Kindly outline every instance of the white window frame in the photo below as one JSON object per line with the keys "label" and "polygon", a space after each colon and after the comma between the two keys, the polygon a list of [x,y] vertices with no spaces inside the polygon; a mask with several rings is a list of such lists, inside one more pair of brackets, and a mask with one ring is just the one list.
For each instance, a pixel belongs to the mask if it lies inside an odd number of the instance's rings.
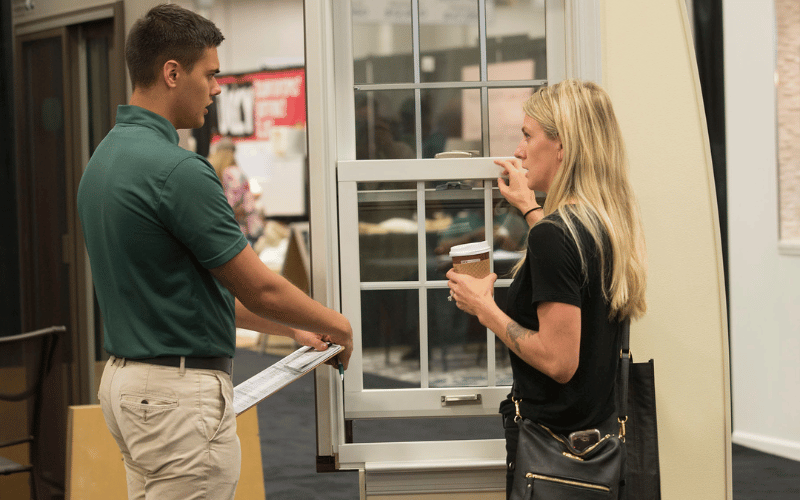
{"label": "white window frame", "polygon": [[[342,271],[351,270],[357,255],[348,245],[359,240],[352,234],[357,223],[357,208],[355,187],[358,181],[401,180],[392,176],[392,162],[408,160],[355,160],[355,133],[353,67],[351,45],[350,0],[305,0],[308,125],[311,202],[311,241],[312,293],[314,298],[346,313],[351,309],[350,297],[360,297],[360,284],[355,280],[341,280]],[[360,355],[358,351],[353,354],[344,389],[334,370],[316,370],[318,438],[318,457],[336,456],[335,468],[380,471],[413,468],[493,468],[503,467],[504,445],[501,439],[448,441],[446,446],[436,446],[435,442],[354,444],[345,442],[345,418],[411,417],[495,414],[499,403],[508,391],[508,387],[471,387],[468,392],[482,394],[482,404],[471,406],[441,407],[441,395],[463,395],[464,388],[410,389],[386,391],[361,391]],[[547,0],[547,42],[548,76],[551,82],[571,77],[601,82],[600,0]],[[498,174],[491,158],[450,160],[409,160],[420,168],[404,169],[402,180],[494,179]],[[360,317],[348,316],[359,336]],[[436,174],[431,177],[431,161],[435,162]],[[339,204],[348,199],[347,208]]]}
{"label": "white window frame", "polygon": [[[428,353],[427,330],[428,304],[426,298],[427,289],[446,288],[446,280],[430,281],[425,277],[425,248],[420,246],[418,251],[420,279],[415,281],[364,283],[359,280],[360,266],[357,195],[356,186],[358,182],[417,181],[417,213],[425,213],[422,203],[425,197],[423,181],[450,180],[484,180],[484,220],[492,220],[492,182],[501,172],[491,157],[470,159],[364,160],[338,161],[339,201],[339,225],[343,251],[341,258],[342,280],[342,311],[350,320],[353,327],[355,348],[345,382],[345,418],[353,418],[471,416],[496,414],[499,405],[509,392],[509,386],[495,386],[494,345],[494,334],[487,329],[488,387],[428,388]],[[421,389],[364,390],[361,349],[361,291],[381,289],[420,290],[420,355]],[[480,403],[448,405],[442,402],[442,398],[453,398],[468,397]],[[426,238],[425,227],[421,224],[416,235],[421,246]],[[497,286],[509,286],[510,279],[497,281]],[[492,231],[488,231],[486,238],[492,248]]]}

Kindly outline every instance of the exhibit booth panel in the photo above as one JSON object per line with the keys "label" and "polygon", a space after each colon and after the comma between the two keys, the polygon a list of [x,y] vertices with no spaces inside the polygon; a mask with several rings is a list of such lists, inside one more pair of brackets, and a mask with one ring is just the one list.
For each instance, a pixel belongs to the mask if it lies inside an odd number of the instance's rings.
{"label": "exhibit booth panel", "polygon": [[715,188],[703,104],[690,25],[684,0],[663,0],[644,3],[630,0],[605,0],[603,16],[603,81],[613,100],[628,149],[633,185],[641,206],[647,245],[649,266],[647,315],[632,325],[631,344],[635,360],[655,359],[662,494],[664,499],[696,498],[713,499],[732,498],[729,354],[724,277]]}

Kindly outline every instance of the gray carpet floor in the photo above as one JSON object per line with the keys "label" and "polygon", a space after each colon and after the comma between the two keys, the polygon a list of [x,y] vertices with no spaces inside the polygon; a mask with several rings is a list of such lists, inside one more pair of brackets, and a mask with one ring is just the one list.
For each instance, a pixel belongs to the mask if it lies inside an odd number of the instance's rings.
{"label": "gray carpet floor", "polygon": [[[316,443],[314,407],[314,377],[308,374],[257,405],[266,497],[267,500],[357,500],[359,496],[359,480],[357,471],[316,473]],[[734,444],[732,457],[733,465],[733,500],[800,500],[800,463],[739,446]],[[488,419],[492,425],[465,421],[458,425],[442,426],[442,420],[431,419],[425,424],[410,428],[399,426],[388,433],[385,422],[373,427],[366,423],[355,430],[356,442],[369,442],[375,436],[393,435],[393,440],[402,441],[412,436],[415,441],[445,437],[452,432],[457,435],[466,432],[478,438],[502,438],[501,424],[498,416]],[[233,379],[236,385],[279,360],[278,356],[264,355],[245,349],[237,349]]]}
{"label": "gray carpet floor", "polygon": [[734,444],[732,450],[733,474],[733,500],[800,500],[800,462],[790,460],[765,453]]}

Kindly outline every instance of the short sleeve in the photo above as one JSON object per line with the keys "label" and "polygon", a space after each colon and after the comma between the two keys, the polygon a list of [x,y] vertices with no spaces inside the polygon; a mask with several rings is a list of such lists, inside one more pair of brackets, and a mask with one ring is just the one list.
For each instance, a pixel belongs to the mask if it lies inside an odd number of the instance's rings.
{"label": "short sleeve", "polygon": [[543,302],[557,302],[569,304],[581,307],[581,292],[582,274],[580,258],[577,246],[574,240],[559,223],[543,220],[533,227],[528,236],[528,258],[530,262],[529,270],[531,275],[532,292],[532,304]]}
{"label": "short sleeve", "polygon": [[234,218],[234,214],[223,192],[222,186],[212,167],[198,157],[190,157],[180,162],[172,171],[164,183],[158,207],[159,217],[170,232],[187,247],[204,268],[210,269],[226,263],[246,247],[247,242]]}

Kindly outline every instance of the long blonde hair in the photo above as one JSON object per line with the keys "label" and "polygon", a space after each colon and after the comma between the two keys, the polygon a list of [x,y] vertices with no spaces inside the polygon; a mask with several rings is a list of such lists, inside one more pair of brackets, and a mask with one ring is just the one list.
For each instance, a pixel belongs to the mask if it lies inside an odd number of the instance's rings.
{"label": "long blonde hair", "polygon": [[[552,139],[559,138],[563,147],[563,160],[549,188],[543,210],[545,216],[557,211],[578,247],[584,274],[587,268],[586,257],[580,243],[573,218],[579,221],[585,226],[595,242],[599,252],[604,297],[610,306],[610,319],[638,318],[646,312],[646,250],[638,206],[628,179],[628,162],[623,139],[608,94],[595,83],[575,80],[567,80],[540,89],[523,104],[524,112],[541,126],[547,136]],[[608,251],[611,252],[611,270],[606,269]],[[606,249],[606,240],[611,247]]]}
{"label": "long blonde hair", "polygon": [[214,151],[210,153],[207,159],[214,169],[221,182],[222,182],[225,169],[233,165],[236,165],[235,150],[233,146],[229,146],[221,143]]}

